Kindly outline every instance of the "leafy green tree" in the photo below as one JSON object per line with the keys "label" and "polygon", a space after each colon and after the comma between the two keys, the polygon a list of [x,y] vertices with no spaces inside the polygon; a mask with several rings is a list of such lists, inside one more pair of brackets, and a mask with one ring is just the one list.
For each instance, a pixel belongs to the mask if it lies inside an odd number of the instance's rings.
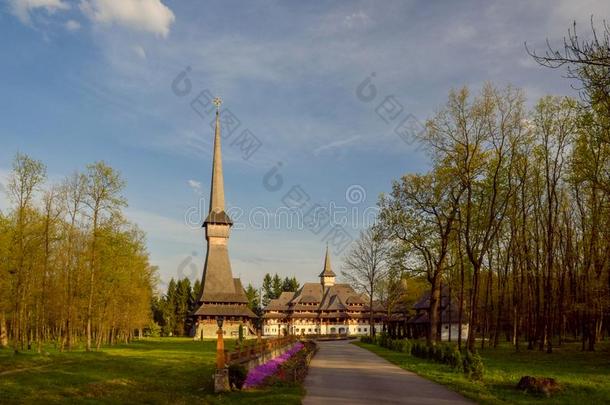
{"label": "leafy green tree", "polygon": [[94,301],[95,285],[95,275],[98,267],[97,246],[100,228],[109,217],[117,214],[121,207],[128,205],[125,199],[121,194],[125,186],[125,182],[121,178],[118,172],[103,162],[97,162],[87,166],[87,182],[84,203],[91,210],[88,214],[91,221],[91,241],[90,246],[89,269],[88,303],[86,313],[86,350],[90,352],[92,343],[92,318]]}
{"label": "leafy green tree", "polygon": [[439,323],[441,292],[441,284],[443,273],[447,266],[446,260],[449,253],[451,237],[458,214],[461,195],[465,188],[452,176],[437,168],[426,174],[414,174],[406,175],[399,181],[394,182],[391,195],[381,199],[382,212],[380,216],[386,229],[390,231],[393,238],[405,245],[404,254],[416,259],[417,269],[425,273],[431,287],[429,315],[430,319],[426,342],[430,345],[440,338]]}
{"label": "leafy green tree", "polygon": [[117,341],[127,342],[150,324],[152,292],[157,270],[149,264],[142,231],[124,219],[121,209],[127,202],[120,195],[124,183],[114,170],[100,162],[88,167],[87,175],[77,173],[59,185],[45,186],[45,165],[25,155],[17,154],[6,189],[12,204],[0,217],[0,345],[13,344],[15,350],[36,347],[40,350],[43,342],[55,342],[60,351],[71,348],[74,342],[84,339],[88,349]]}
{"label": "leafy green tree", "polygon": [[13,304],[13,320],[12,335],[15,351],[20,344],[23,349],[27,337],[25,311],[27,297],[26,293],[27,287],[31,282],[32,273],[28,271],[28,267],[33,265],[30,261],[33,257],[34,242],[36,238],[35,228],[34,193],[39,190],[46,178],[46,167],[42,162],[32,159],[29,156],[17,153],[13,163],[13,170],[8,183],[8,190],[9,198],[15,203],[15,225],[12,240],[7,258],[9,263],[9,273],[12,277],[11,288],[11,300]]}

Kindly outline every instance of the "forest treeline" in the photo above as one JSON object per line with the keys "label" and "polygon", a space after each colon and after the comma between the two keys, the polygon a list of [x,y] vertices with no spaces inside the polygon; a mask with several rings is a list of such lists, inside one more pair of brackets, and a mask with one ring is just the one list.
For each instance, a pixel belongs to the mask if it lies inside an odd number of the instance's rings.
{"label": "forest treeline", "polygon": [[[571,30],[562,51],[549,50],[544,57],[531,53],[542,64],[553,68],[567,66],[569,76],[579,81],[581,99],[547,96],[538,100],[533,108],[527,108],[523,91],[510,87],[500,88],[488,83],[476,95],[466,88],[451,91],[446,103],[428,123],[418,140],[431,157],[431,169],[425,172],[408,174],[393,183],[392,191],[380,199],[381,214],[376,235],[391,244],[391,256],[386,265],[394,271],[425,275],[431,288],[429,343],[439,338],[439,311],[442,286],[448,287],[459,308],[459,318],[470,325],[468,336],[458,336],[473,350],[476,340],[496,346],[500,339],[509,339],[518,350],[522,345],[550,352],[567,339],[581,341],[583,350],[594,350],[596,343],[610,332],[610,36],[607,25],[603,34],[595,32],[584,41]],[[378,241],[368,245],[380,249]]]}
{"label": "forest treeline", "polygon": [[0,346],[12,345],[16,351],[34,347],[40,352],[42,342],[53,341],[61,351],[84,345],[86,349],[117,341],[128,341],[135,333],[148,325],[150,317],[150,305],[157,270],[149,264],[143,232],[124,218],[121,210],[128,204],[122,194],[125,183],[117,172],[101,161],[87,166],[86,171],[75,173],[58,184],[47,184],[46,168],[43,163],[22,154],[16,154],[6,189],[11,206],[5,213],[0,213]]}

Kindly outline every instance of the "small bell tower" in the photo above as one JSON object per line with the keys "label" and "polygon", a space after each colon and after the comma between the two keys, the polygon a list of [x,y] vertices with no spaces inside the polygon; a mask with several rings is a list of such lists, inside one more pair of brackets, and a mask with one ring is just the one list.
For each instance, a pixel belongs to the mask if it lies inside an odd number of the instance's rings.
{"label": "small bell tower", "polygon": [[327,244],[325,258],[324,267],[323,271],[319,275],[321,284],[324,288],[333,286],[335,283],[335,278],[336,276],[331,267],[329,251]]}

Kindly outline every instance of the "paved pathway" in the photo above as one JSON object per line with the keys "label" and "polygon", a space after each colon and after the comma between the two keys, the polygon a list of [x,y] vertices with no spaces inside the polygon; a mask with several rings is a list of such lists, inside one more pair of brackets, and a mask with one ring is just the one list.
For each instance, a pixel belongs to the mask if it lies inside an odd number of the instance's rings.
{"label": "paved pathway", "polygon": [[458,394],[440,385],[427,380],[388,362],[384,359],[366,350],[345,341],[336,341],[332,342],[318,342],[320,349],[311,362],[309,373],[305,381],[305,388],[307,392],[303,405],[336,404],[440,404],[473,404]]}

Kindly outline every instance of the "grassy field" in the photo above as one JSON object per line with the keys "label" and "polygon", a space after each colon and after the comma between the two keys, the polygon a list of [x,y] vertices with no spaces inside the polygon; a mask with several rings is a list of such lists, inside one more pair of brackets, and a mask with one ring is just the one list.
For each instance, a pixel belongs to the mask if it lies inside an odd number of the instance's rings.
{"label": "grassy field", "polygon": [[[15,355],[11,350],[0,350],[0,403],[57,403],[61,402],[102,404],[107,403],[166,403],[181,404],[192,403],[215,404],[299,404],[304,391],[299,387],[237,392],[217,396],[212,394],[213,386],[212,378],[215,361],[215,341],[195,342],[187,338],[152,338],[134,342],[130,344],[104,348],[98,352],[75,351],[70,353],[60,353],[49,348],[45,354],[23,353]],[[228,347],[234,343],[229,340]]]}
{"label": "grassy field", "polygon": [[[460,373],[453,372],[448,366],[421,359],[402,353],[394,352],[378,346],[357,342],[356,344],[373,352],[405,369],[412,371],[422,376],[445,385],[471,399],[483,404],[610,404],[610,344],[600,344],[596,353],[581,352],[578,344],[565,345],[551,354],[526,350],[516,354],[511,347],[505,346],[496,349],[487,349],[480,352],[485,366],[485,374],[482,382],[472,382]],[[550,377],[555,377],[564,388],[561,392],[550,398],[522,393],[514,388],[521,377],[526,375]]]}

